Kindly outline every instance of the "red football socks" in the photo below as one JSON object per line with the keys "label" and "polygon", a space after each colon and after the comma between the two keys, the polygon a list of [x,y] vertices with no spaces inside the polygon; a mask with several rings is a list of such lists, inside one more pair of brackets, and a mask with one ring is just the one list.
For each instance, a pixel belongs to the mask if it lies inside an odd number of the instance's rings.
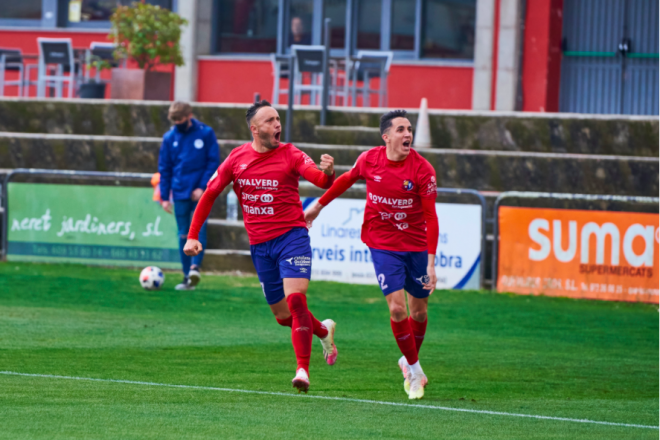
{"label": "red football socks", "polygon": [[402,354],[406,357],[409,365],[412,365],[418,362],[418,352],[416,347],[415,338],[409,320],[407,319],[397,322],[391,319],[391,325],[394,336]]}
{"label": "red football socks", "polygon": [[415,320],[411,317],[409,317],[409,323],[415,338],[417,352],[418,354],[424,340],[428,319],[423,322],[419,322]]}
{"label": "red football socks", "polygon": [[[312,320],[313,330],[313,334],[320,338],[324,338],[328,336],[328,331],[326,327],[319,321],[315,318],[311,312],[309,312]],[[282,326],[288,327],[292,327],[293,321],[292,315],[287,318],[283,319],[276,318],[277,322]]]}
{"label": "red football socks", "polygon": [[280,319],[276,317],[276,319],[279,325],[287,327],[292,327],[293,321],[293,317],[290,315],[289,317],[284,319]]}
{"label": "red football socks", "polygon": [[324,338],[328,336],[328,331],[326,327],[319,321],[315,318],[311,312],[309,312],[312,321],[313,327],[313,334],[320,338]]}
{"label": "red football socks", "polygon": [[293,293],[286,298],[292,317],[292,342],[297,360],[297,368],[304,368],[308,373],[311,352],[313,332],[313,325],[310,312],[308,311],[305,294],[300,293]]}

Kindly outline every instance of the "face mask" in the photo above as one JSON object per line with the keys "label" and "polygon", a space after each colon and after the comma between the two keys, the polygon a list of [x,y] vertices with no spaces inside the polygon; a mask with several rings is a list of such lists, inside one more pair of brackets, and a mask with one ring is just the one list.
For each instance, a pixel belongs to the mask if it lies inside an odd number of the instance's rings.
{"label": "face mask", "polygon": [[183,133],[187,131],[189,122],[188,120],[178,124],[175,124],[175,126],[178,131]]}

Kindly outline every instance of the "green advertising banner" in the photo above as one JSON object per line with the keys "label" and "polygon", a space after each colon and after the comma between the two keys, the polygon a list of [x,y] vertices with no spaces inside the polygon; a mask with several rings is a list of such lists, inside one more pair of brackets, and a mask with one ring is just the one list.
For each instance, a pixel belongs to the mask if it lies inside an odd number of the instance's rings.
{"label": "green advertising banner", "polygon": [[174,216],[163,211],[159,204],[152,200],[153,191],[149,188],[46,184],[8,183],[8,237],[7,260],[21,261],[71,262],[89,264],[144,266],[155,265],[165,268],[179,268],[179,258],[176,222]]}

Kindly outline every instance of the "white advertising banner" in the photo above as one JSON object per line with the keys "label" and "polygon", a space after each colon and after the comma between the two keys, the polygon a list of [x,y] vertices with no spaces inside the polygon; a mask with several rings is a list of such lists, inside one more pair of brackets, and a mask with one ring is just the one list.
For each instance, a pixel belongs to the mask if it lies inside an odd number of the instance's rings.
{"label": "white advertising banner", "polygon": [[[376,276],[368,247],[361,241],[361,229],[366,201],[362,199],[335,199],[329,208],[323,210],[309,231],[312,249],[312,279],[334,281],[357,284],[377,284]],[[481,205],[449,204],[438,203],[436,207],[439,221],[439,241],[436,259],[437,289],[479,289],[479,284],[481,245]],[[303,201],[305,207],[312,203],[316,198],[308,198]]]}

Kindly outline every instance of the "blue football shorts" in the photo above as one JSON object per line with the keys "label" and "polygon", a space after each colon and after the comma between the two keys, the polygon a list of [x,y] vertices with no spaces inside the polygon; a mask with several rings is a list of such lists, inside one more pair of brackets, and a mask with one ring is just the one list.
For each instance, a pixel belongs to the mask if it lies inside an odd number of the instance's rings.
{"label": "blue football shorts", "polygon": [[275,304],[285,298],[283,283],[283,278],[301,278],[310,279],[312,254],[308,230],[303,227],[296,227],[282,235],[266,242],[250,246],[252,260],[256,270],[266,299],[269,305]]}
{"label": "blue football shorts", "polygon": [[430,291],[423,288],[423,282],[428,279],[427,269],[428,263],[428,251],[414,252],[402,252],[376,249],[370,248],[372,258],[378,282],[383,293],[386,296],[393,292],[403,289],[416,298],[425,298],[429,296]]}

